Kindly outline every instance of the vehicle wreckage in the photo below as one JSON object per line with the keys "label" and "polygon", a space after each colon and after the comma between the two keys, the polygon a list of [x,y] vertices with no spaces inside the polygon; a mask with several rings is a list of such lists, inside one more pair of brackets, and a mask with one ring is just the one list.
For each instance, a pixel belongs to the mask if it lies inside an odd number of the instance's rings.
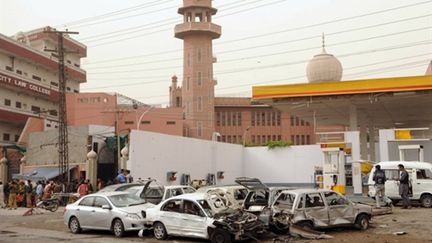
{"label": "vehicle wreckage", "polygon": [[226,206],[226,199],[222,198],[216,193],[193,193],[191,194],[185,194],[170,198],[157,205],[156,207],[148,209],[142,212],[145,221],[144,226],[144,230],[153,229],[154,234],[157,239],[162,240],[166,239],[169,235],[208,239],[212,242],[222,243],[253,238],[257,235],[264,232],[264,226],[257,216],[246,211],[240,208],[234,209]]}

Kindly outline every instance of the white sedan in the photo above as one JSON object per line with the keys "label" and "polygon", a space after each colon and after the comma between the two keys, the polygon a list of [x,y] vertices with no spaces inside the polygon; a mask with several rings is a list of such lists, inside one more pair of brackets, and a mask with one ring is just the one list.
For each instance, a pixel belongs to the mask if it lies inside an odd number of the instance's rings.
{"label": "white sedan", "polygon": [[116,237],[122,237],[125,231],[137,231],[143,228],[144,223],[143,214],[143,210],[144,210],[155,205],[147,203],[142,199],[126,192],[104,192],[85,196],[73,203],[66,206],[64,214],[64,222],[69,228],[72,233],[80,233],[84,229],[109,230],[113,232]]}
{"label": "white sedan", "polygon": [[159,240],[164,240],[170,235],[198,238],[209,239],[213,242],[222,243],[245,239],[250,235],[263,231],[263,226],[256,216],[250,213],[239,210],[234,210],[225,206],[222,199],[216,195],[211,195],[203,193],[194,193],[190,194],[185,194],[170,198],[164,201],[155,207],[145,210],[145,229],[153,228],[155,237]]}

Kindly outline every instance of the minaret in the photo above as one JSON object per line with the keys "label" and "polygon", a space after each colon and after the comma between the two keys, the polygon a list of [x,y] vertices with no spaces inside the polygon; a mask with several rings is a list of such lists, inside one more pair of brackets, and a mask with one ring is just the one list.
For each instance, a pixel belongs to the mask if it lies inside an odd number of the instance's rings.
{"label": "minaret", "polygon": [[221,27],[211,22],[212,16],[216,14],[217,9],[212,8],[212,0],[183,0],[183,7],[179,8],[178,13],[184,16],[182,24],[175,25],[175,37],[184,40],[182,95],[182,103],[185,120],[185,136],[210,140],[214,131],[214,86],[216,82],[213,78],[213,62],[215,62],[212,51],[212,40],[220,37],[221,33]]}

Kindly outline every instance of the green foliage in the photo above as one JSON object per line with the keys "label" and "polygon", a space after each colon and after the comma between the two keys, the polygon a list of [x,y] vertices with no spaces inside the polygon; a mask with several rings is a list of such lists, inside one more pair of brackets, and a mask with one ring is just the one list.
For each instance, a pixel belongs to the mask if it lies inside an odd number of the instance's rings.
{"label": "green foliage", "polygon": [[264,145],[267,146],[269,150],[270,149],[279,148],[288,147],[292,145],[292,142],[288,141],[284,141],[282,140],[280,141],[269,141]]}

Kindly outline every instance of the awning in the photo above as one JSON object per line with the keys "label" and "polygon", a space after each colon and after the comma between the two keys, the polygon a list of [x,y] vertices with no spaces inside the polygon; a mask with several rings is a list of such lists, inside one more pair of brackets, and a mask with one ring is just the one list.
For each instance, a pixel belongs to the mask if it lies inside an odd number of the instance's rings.
{"label": "awning", "polygon": [[[56,177],[60,175],[59,168],[57,167],[42,167],[44,168],[39,168],[35,169],[29,173],[27,174],[13,174],[12,177],[14,179],[31,180],[35,181],[36,180],[48,180]],[[70,169],[76,168],[75,167],[75,166],[71,168]]]}

